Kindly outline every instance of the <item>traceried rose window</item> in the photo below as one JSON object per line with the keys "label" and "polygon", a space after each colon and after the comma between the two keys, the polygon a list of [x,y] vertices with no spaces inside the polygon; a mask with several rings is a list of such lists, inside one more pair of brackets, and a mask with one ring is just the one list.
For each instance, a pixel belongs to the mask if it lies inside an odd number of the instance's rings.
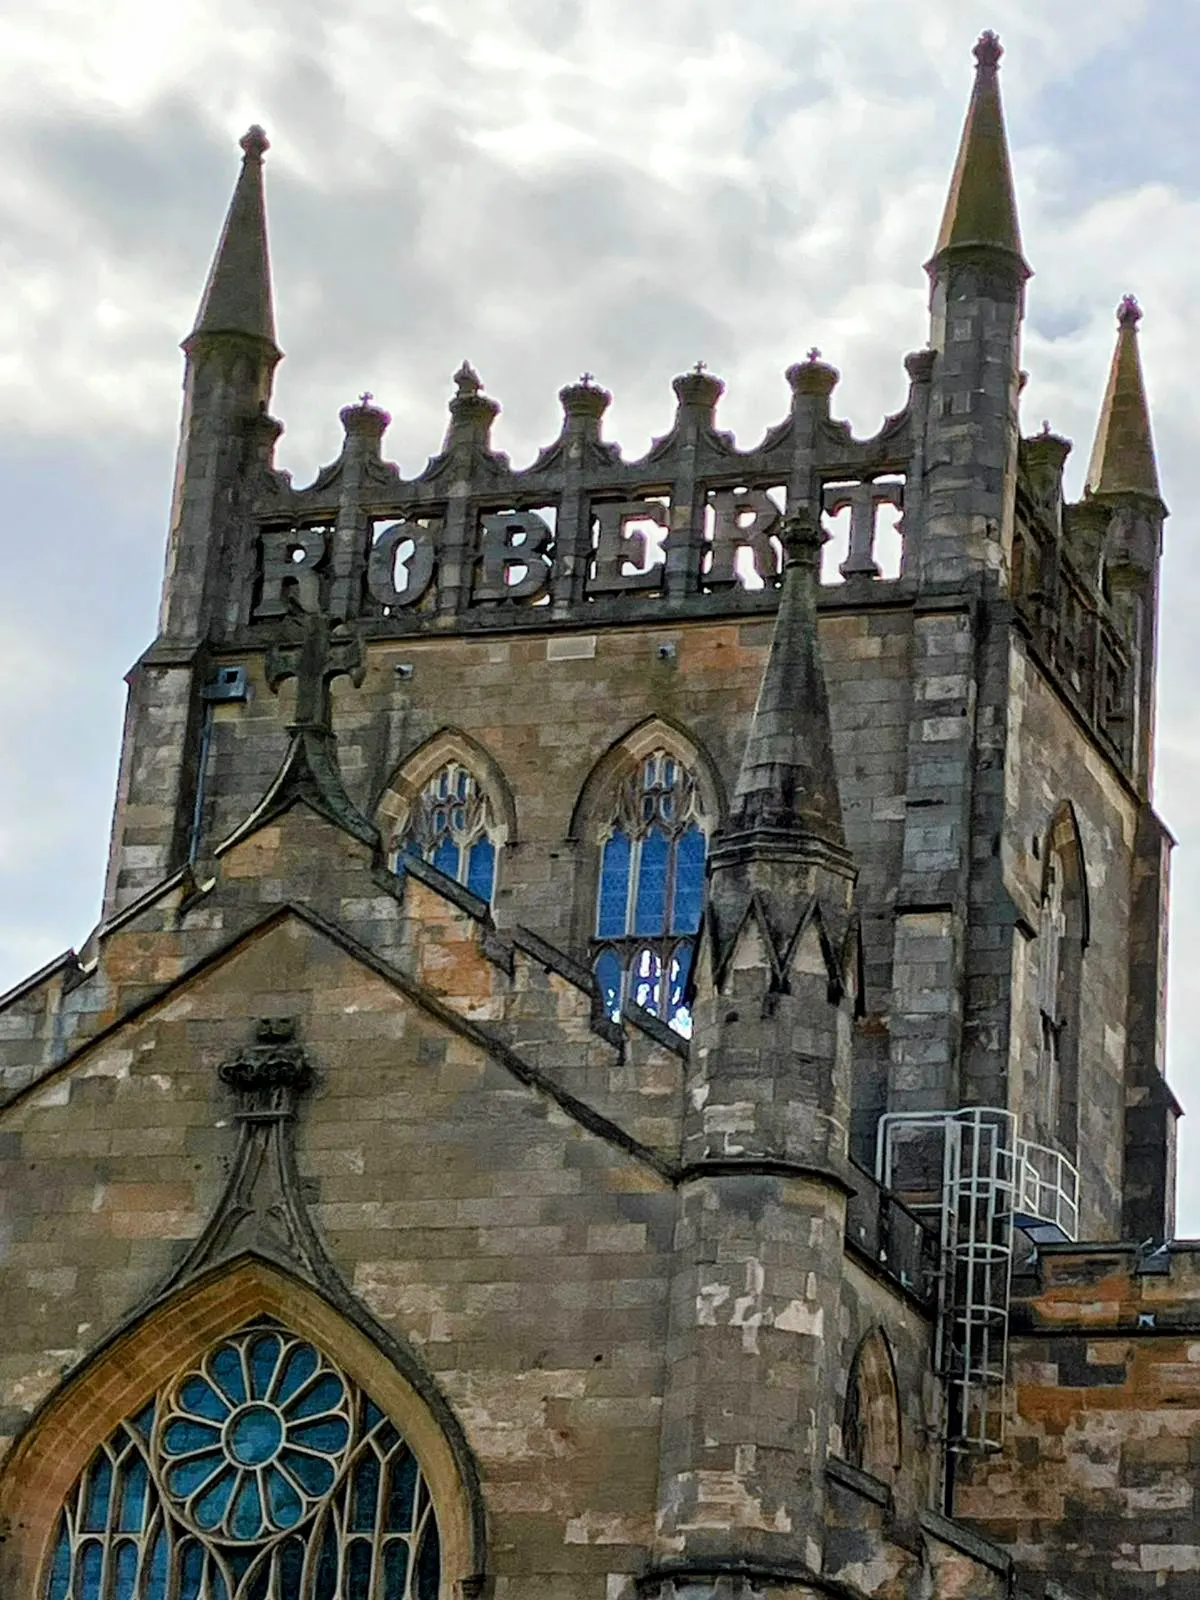
{"label": "traceried rose window", "polygon": [[391,1421],[317,1348],[274,1324],[260,1323],[222,1341],[115,1431],[90,1460],[63,1509],[42,1593],[43,1600],[349,1600],[437,1600],[440,1572],[439,1540],[431,1500],[418,1464]]}
{"label": "traceried rose window", "polygon": [[593,949],[593,968],[606,1010],[616,1018],[627,999],[660,1017],[685,1036],[691,1036],[691,1014],[684,998],[702,913],[706,846],[705,821],[694,775],[667,752],[660,749],[645,759],[618,789],[614,812],[602,837]]}
{"label": "traceried rose window", "polygon": [[496,870],[495,828],[489,801],[469,769],[453,760],[442,767],[426,784],[414,806],[407,827],[399,843],[395,865],[402,872],[406,856],[416,854],[490,904],[494,894]]}

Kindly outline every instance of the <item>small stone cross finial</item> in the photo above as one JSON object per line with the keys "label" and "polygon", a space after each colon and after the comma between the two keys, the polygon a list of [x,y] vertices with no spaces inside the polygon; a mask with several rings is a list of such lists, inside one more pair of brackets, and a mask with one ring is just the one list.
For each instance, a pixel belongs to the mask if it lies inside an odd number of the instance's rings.
{"label": "small stone cross finial", "polygon": [[594,385],[594,374],[585,370],[581,375],[579,382],[582,386],[590,388]]}
{"label": "small stone cross finial", "polygon": [[699,374],[703,374],[707,369],[707,363],[703,360],[697,360],[693,369],[694,373]]}
{"label": "small stone cross finial", "polygon": [[974,57],[981,71],[995,71],[998,67],[1003,51],[999,38],[993,30],[987,30],[981,34],[973,50]]}
{"label": "small stone cross finial", "polygon": [[359,405],[364,408],[368,407],[374,398],[374,395],[369,391],[365,391],[359,395]]}
{"label": "small stone cross finial", "polygon": [[239,141],[240,146],[248,160],[259,161],[270,147],[269,141],[265,132],[258,124],[251,126]]}
{"label": "small stone cross finial", "polygon": [[454,375],[457,397],[461,398],[477,396],[482,389],[483,385],[481,380],[469,361],[465,360]]}
{"label": "small stone cross finial", "polygon": [[811,363],[816,363],[821,357],[821,349],[815,345],[808,350],[806,359]]}
{"label": "small stone cross finial", "polygon": [[1118,309],[1118,322],[1121,327],[1135,327],[1142,317],[1143,313],[1135,296],[1127,293],[1122,299]]}
{"label": "small stone cross finial", "polygon": [[333,731],[330,686],[339,677],[348,676],[357,687],[361,683],[365,672],[361,639],[344,623],[321,612],[307,612],[295,608],[291,615],[299,624],[300,637],[296,642],[272,646],[267,659],[267,682],[274,693],[289,677],[298,680],[293,730],[329,734]]}
{"label": "small stone cross finial", "polygon": [[1041,434],[1044,436],[1049,436],[1051,432],[1051,425],[1049,419],[1043,419],[1041,427]]}

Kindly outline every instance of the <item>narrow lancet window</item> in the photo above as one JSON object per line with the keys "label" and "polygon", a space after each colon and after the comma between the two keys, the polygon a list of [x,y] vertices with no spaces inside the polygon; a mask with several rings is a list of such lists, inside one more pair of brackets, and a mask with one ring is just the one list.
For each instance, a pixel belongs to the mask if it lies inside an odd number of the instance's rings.
{"label": "narrow lancet window", "polygon": [[66,1500],[39,1593],[40,1600],[335,1600],[354,1594],[381,1600],[437,1600],[440,1578],[439,1536],[430,1494],[416,1459],[389,1418],[318,1348],[273,1323],[260,1323],[222,1340],[120,1425],[96,1451]]}
{"label": "narrow lancet window", "polygon": [[600,835],[600,864],[593,941],[593,968],[606,1010],[615,1018],[627,999],[660,1017],[687,1037],[692,1029],[685,994],[703,902],[706,847],[706,823],[694,774],[666,750],[660,749],[647,756],[618,787],[614,807]]}
{"label": "narrow lancet window", "polygon": [[447,762],[428,780],[414,804],[408,822],[398,842],[394,862],[397,871],[402,871],[406,855],[419,856],[490,904],[495,895],[497,858],[497,831],[490,801],[470,769],[456,761]]}
{"label": "narrow lancet window", "polygon": [[1087,940],[1087,895],[1082,852],[1073,810],[1066,804],[1055,814],[1046,839],[1037,944],[1038,1061],[1037,1068],[1038,1099],[1034,1109],[1040,1137],[1074,1160],[1077,1152],[1079,1116],[1079,1037],[1081,1018],[1083,955]]}

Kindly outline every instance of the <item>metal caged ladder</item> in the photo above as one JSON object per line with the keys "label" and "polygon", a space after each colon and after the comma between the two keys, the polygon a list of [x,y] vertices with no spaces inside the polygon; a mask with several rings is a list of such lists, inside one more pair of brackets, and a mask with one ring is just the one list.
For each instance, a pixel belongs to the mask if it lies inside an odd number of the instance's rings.
{"label": "metal caged ladder", "polygon": [[877,1137],[877,1176],[884,1187],[934,1226],[941,1245],[934,1363],[946,1386],[946,1445],[952,1452],[991,1453],[1003,1444],[1008,1331],[1014,1224],[1051,1227],[1058,1237],[1075,1238],[1078,1224],[1078,1173],[1060,1153],[1017,1137],[1014,1114],[995,1107],[970,1107],[957,1110],[886,1114],[880,1121]]}

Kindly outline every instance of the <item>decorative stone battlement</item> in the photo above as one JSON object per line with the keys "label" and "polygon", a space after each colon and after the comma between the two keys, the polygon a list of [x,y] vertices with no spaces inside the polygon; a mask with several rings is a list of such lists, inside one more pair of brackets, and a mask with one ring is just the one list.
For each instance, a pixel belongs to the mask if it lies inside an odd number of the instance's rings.
{"label": "decorative stone battlement", "polygon": [[841,573],[861,586],[881,576],[872,547],[881,506],[903,507],[910,526],[916,526],[912,464],[920,450],[932,362],[929,351],[909,358],[909,400],[872,438],[860,440],[829,412],[838,373],[814,352],[786,372],[792,398],[788,415],[748,451],[715,423],[723,382],[698,366],[673,381],[677,404],[674,426],[639,460],[627,461],[600,433],[611,395],[587,375],[560,391],[564,419],[560,436],[521,471],[491,447],[491,426],[499,410],[468,363],[458,371],[444,447],[417,477],[405,480],[380,454],[389,417],[366,397],[341,413],[346,438],[341,455],[302,490],[271,465],[278,427],[264,416],[253,422],[252,570],[235,575],[226,616],[234,634],[284,616],[290,603],[362,620],[372,634],[387,636],[466,627],[500,628],[628,621],[655,612],[698,614],[774,610],[783,514],[801,507],[831,515],[850,510],[850,548]]}

